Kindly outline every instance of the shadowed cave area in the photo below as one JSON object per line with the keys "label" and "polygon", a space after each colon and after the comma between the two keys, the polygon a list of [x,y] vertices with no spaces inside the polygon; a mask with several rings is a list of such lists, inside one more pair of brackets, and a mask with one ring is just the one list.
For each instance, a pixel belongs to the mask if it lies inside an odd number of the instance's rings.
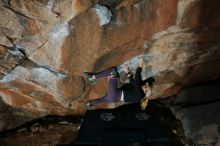
{"label": "shadowed cave area", "polygon": [[[220,146],[220,66],[220,0],[107,0],[25,0],[21,1],[13,0],[0,0],[0,131],[0,146],[46,146],[89,145],[106,146],[110,145],[135,146]],[[92,110],[85,106],[88,101],[101,98],[108,93],[108,80],[104,78],[91,82],[86,79],[83,72],[98,72],[113,66],[117,67],[120,77],[124,75],[124,64],[129,66],[130,74],[135,75],[135,71],[142,57],[144,60],[141,75],[143,80],[151,77],[155,79],[146,110],[141,110],[140,103],[115,102],[111,103],[106,102],[98,104]],[[128,79],[121,84],[129,83]]]}

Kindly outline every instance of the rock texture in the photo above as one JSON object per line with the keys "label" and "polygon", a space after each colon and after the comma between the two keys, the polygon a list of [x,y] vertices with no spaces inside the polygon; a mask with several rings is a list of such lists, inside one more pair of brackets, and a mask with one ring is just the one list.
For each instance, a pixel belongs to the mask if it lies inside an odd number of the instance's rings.
{"label": "rock texture", "polygon": [[14,146],[40,146],[54,146],[60,144],[60,145],[73,143],[77,136],[80,126],[79,124],[74,124],[66,122],[68,123],[66,125],[57,123],[48,125],[43,125],[43,127],[38,125],[31,127],[31,131],[25,128],[21,129],[19,129],[20,131],[15,132],[6,137],[1,138],[0,141],[1,145]]}
{"label": "rock texture", "polygon": [[193,141],[193,143],[197,145],[210,146],[214,146],[217,142],[220,136],[220,112],[216,112],[220,110],[220,101],[219,97],[220,84],[220,80],[218,80],[218,81],[206,83],[198,86],[193,86],[182,91],[180,93],[177,97],[173,106],[172,109],[178,119],[181,120],[185,133],[186,136]]}
{"label": "rock texture", "polygon": [[[99,97],[106,93],[107,86],[104,80],[90,84],[84,81],[81,76],[83,71],[99,71],[107,67],[115,65],[120,65],[126,62],[130,64],[134,70],[137,64],[138,57],[145,56],[145,70],[144,77],[155,76],[156,80],[154,88],[152,99],[163,98],[178,93],[183,87],[214,78],[220,75],[219,63],[220,49],[220,18],[218,7],[220,3],[218,0],[207,1],[203,0],[166,0],[166,2],[159,0],[113,0],[109,1],[99,0],[65,0],[61,1],[53,0],[46,0],[34,1],[25,0],[21,1],[13,0],[2,0],[0,3],[0,56],[0,89],[1,105],[7,105],[8,109],[21,112],[20,116],[21,120],[12,125],[8,126],[6,121],[2,123],[1,130],[15,127],[27,121],[41,116],[50,114],[63,115],[82,113],[85,111],[84,104],[85,100]],[[13,112],[9,113],[2,111],[8,117],[14,117]],[[0,116],[0,121],[4,121],[4,117]]]}

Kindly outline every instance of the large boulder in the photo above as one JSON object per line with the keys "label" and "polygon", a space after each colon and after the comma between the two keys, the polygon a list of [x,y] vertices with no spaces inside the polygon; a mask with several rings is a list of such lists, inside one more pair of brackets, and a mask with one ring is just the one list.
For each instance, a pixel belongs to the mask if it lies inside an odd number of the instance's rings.
{"label": "large boulder", "polygon": [[[61,1],[49,0],[32,1],[26,0],[19,1],[15,0],[5,0],[0,2],[0,63],[0,95],[2,102],[9,107],[37,113],[31,118],[35,118],[41,115],[54,114],[63,115],[81,113],[85,112],[84,104],[85,100],[102,97],[106,92],[108,84],[103,80],[90,84],[83,80],[81,76],[83,71],[99,71],[110,66],[118,66],[121,72],[121,64],[128,63],[131,67],[132,71],[134,72],[140,56],[144,56],[145,60],[145,65],[143,77],[155,76],[156,80],[153,93],[152,99],[163,98],[177,93],[184,87],[206,80],[212,79],[220,74],[219,61],[219,42],[220,38],[219,21],[218,0],[213,0],[211,3],[204,0],[167,0],[165,3],[160,0],[112,0],[108,1],[100,0],[65,0]],[[15,126],[27,122],[21,120]],[[190,15],[195,16],[196,20],[192,19]],[[208,17],[210,15],[216,17]]]}
{"label": "large boulder", "polygon": [[220,119],[220,115],[218,111],[220,110],[220,102],[215,102],[210,104],[200,105],[193,107],[189,107],[185,108],[175,109],[175,113],[180,120],[181,120],[185,133],[185,134],[188,138],[192,140],[192,142],[198,145],[208,145],[206,146],[212,145],[214,146],[215,142],[216,144],[220,135],[220,123],[219,125]]}
{"label": "large boulder", "polygon": [[197,86],[193,86],[189,88],[187,88],[180,92],[180,93],[177,97],[172,108],[172,111],[181,122],[184,129],[185,134],[188,138],[192,140],[194,144],[199,145],[208,145],[206,146],[212,145],[214,146],[217,142],[220,135],[220,113],[218,112],[220,109],[220,98],[219,94],[220,86],[220,80],[216,80],[218,81],[205,83]]}

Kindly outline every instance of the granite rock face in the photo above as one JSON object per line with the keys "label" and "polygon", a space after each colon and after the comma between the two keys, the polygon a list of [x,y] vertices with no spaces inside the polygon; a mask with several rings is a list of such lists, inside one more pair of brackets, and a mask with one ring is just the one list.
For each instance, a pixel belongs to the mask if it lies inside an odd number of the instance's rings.
{"label": "granite rock face", "polygon": [[[84,104],[85,100],[100,97],[106,93],[107,86],[104,80],[99,81],[91,84],[86,82],[81,77],[83,71],[99,71],[110,66],[118,66],[121,71],[121,65],[127,63],[131,66],[133,73],[135,69],[140,56],[145,57],[145,66],[143,77],[155,76],[156,80],[153,93],[152,99],[163,98],[178,93],[182,88],[199,82],[217,77],[220,73],[219,63],[220,49],[220,18],[218,6],[220,2],[217,0],[210,1],[200,0],[168,0],[164,2],[160,0],[113,0],[109,1],[97,0],[65,0],[61,1],[51,0],[30,1],[2,0],[0,3],[0,74],[0,90],[1,104],[9,106],[7,108],[30,112],[20,116],[22,120],[16,123],[14,127],[29,120],[40,116],[53,114],[58,115],[65,115],[85,112]],[[1,130],[13,127],[6,124]],[[14,114],[5,112],[8,117]]]}

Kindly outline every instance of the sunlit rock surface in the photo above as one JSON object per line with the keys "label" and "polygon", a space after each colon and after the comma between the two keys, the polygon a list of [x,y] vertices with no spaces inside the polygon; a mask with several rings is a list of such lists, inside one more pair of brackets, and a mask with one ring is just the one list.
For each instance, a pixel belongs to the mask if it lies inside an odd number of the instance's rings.
{"label": "sunlit rock surface", "polygon": [[[3,130],[15,127],[29,120],[49,114],[62,115],[81,113],[85,113],[84,103],[86,100],[100,97],[106,93],[107,86],[106,81],[102,80],[91,84],[83,80],[81,76],[83,71],[99,71],[110,66],[118,66],[121,71],[121,64],[128,63],[131,67],[132,71],[134,72],[140,56],[145,57],[145,65],[143,77],[155,76],[156,80],[153,92],[152,99],[163,98],[177,93],[184,87],[206,80],[212,79],[220,75],[219,61],[220,53],[220,27],[219,0],[214,0],[210,1],[200,0],[168,0],[164,2],[160,0],[118,0],[114,1],[92,0],[65,0],[61,1],[49,0],[32,1],[24,0],[21,1],[11,0],[0,1],[0,79],[0,91],[2,114],[8,117],[14,117],[16,112],[20,112],[23,114],[18,114],[21,119],[13,124],[6,125],[10,119],[1,118],[0,130]],[[11,113],[4,110],[6,104]]]}

